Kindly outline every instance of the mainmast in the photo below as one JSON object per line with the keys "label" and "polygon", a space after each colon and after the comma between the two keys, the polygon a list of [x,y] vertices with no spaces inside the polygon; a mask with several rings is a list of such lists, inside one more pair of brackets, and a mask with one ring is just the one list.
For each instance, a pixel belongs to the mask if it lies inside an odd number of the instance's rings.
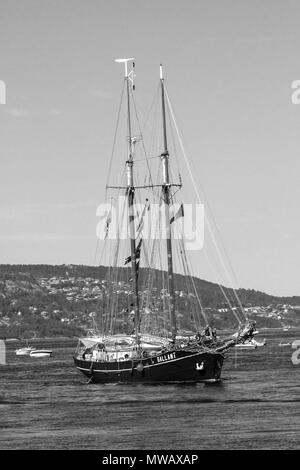
{"label": "mainmast", "polygon": [[167,140],[166,122],[165,101],[164,78],[163,79],[162,65],[160,65],[161,98],[162,106],[163,134],[164,151],[161,155],[163,174],[163,180],[162,189],[165,212],[166,236],[167,255],[168,273],[168,284],[169,302],[171,318],[171,325],[172,341],[175,342],[177,331],[174,297],[174,281],[173,270],[172,247],[171,235],[170,212],[170,193],[171,187],[169,173],[169,156]]}
{"label": "mainmast", "polygon": [[135,318],[134,319],[136,339],[139,345],[140,316],[138,290],[138,273],[136,255],[136,247],[134,217],[134,197],[135,191],[133,177],[133,160],[134,146],[136,139],[132,137],[131,118],[130,95],[130,88],[133,77],[133,71],[128,73],[128,62],[132,62],[134,58],[130,58],[126,59],[118,59],[115,61],[124,63],[125,69],[125,75],[127,98],[127,112],[128,134],[128,158],[126,162],[127,183],[127,187],[126,191],[128,203],[129,229],[130,242],[131,256],[132,276]]}

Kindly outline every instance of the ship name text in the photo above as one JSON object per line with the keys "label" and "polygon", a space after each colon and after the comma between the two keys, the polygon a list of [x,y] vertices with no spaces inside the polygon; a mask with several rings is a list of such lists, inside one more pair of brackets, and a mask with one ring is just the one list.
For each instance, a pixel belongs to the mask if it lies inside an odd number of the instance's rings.
{"label": "ship name text", "polygon": [[162,356],[157,357],[157,362],[162,362],[174,359],[176,358],[175,352],[171,353],[169,353]]}

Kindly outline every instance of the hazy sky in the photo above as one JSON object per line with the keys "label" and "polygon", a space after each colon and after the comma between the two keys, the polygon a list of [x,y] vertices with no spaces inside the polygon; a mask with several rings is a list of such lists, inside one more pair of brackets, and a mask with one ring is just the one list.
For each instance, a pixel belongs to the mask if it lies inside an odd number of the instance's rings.
{"label": "hazy sky", "polygon": [[[132,56],[136,59],[137,87],[139,99],[149,106],[158,82],[158,64],[163,61],[169,93],[187,143],[187,150],[194,160],[240,286],[280,295],[300,295],[299,276],[300,230],[299,206],[300,194],[300,107],[291,103],[291,83],[300,77],[299,47],[300,43],[300,5],[298,1],[188,0],[0,0],[0,78],[7,84],[7,104],[0,107],[0,263],[72,263],[93,264],[96,245],[96,207],[102,200],[122,80],[122,70],[114,62],[115,57]],[[213,278],[194,256],[194,272],[204,278]]]}

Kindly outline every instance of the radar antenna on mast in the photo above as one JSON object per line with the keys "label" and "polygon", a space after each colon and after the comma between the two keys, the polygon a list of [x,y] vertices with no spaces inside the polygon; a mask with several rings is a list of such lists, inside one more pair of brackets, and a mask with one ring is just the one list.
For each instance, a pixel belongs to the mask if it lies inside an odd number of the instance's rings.
{"label": "radar antenna on mast", "polygon": [[[135,90],[134,80],[135,76],[134,69],[135,65],[134,58],[125,58],[121,59],[115,59],[115,62],[120,63],[124,63],[125,71],[125,79],[126,79],[131,82],[132,89]],[[128,63],[131,62],[132,62],[132,67],[130,72],[128,72]]]}

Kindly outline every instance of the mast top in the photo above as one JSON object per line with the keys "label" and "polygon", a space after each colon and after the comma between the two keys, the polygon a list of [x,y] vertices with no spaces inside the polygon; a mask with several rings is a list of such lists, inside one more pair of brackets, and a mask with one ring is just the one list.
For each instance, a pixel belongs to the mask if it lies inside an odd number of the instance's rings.
{"label": "mast top", "polygon": [[120,58],[122,59],[115,59],[115,62],[120,63],[124,63],[125,69],[125,78],[128,78],[129,74],[128,73],[128,62],[130,62],[134,61],[134,58],[122,58],[124,59]]}
{"label": "mast top", "polygon": [[163,80],[163,67],[161,63],[160,66],[160,79]]}

